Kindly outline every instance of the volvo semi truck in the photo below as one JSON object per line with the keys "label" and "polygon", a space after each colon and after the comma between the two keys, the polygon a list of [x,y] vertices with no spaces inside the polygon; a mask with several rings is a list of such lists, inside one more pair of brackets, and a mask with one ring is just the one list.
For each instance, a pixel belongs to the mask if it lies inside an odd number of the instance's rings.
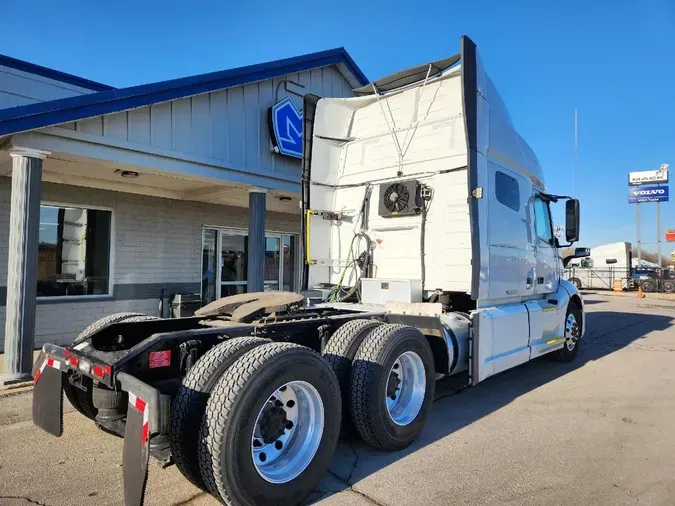
{"label": "volvo semi truck", "polygon": [[[303,293],[275,292],[242,294],[218,300],[198,310],[192,318],[164,319],[133,313],[113,314],[89,326],[69,346],[45,345],[34,367],[33,421],[55,437],[63,432],[63,392],[74,407],[104,431],[124,438],[122,461],[125,505],[143,504],[149,458],[176,464],[186,478],[227,505],[301,504],[327,471],[342,428],[348,426],[366,443],[384,451],[400,451],[420,435],[431,409],[436,379],[462,373],[470,386],[545,354],[567,363],[576,358],[585,329],[584,301],[574,285],[562,277],[558,249],[579,240],[579,201],[547,190],[543,171],[534,152],[514,128],[506,108],[482,64],[473,41],[463,36],[459,55],[402,71],[357,89],[353,98],[304,97],[304,156],[302,164]],[[564,205],[566,244],[562,246],[552,232],[551,207]]]}

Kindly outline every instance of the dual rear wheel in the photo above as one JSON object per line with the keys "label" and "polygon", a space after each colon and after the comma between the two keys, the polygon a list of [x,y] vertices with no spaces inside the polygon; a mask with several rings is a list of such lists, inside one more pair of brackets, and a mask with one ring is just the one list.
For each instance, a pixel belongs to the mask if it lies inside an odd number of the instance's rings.
{"label": "dual rear wheel", "polygon": [[347,323],[334,334],[322,357],[308,348],[290,343],[276,343],[258,338],[238,338],[226,341],[207,352],[187,374],[173,404],[169,429],[172,454],[178,467],[189,480],[227,504],[299,504],[315,488],[329,466],[339,438],[344,404],[353,428],[362,439],[377,448],[392,450],[404,448],[416,439],[429,413],[434,391],[433,355],[425,337],[413,328],[400,325],[384,325],[379,322],[360,320]]}
{"label": "dual rear wheel", "polygon": [[226,341],[207,352],[187,374],[173,404],[169,429],[172,453],[179,468],[189,480],[227,504],[257,505],[272,504],[299,504],[313,490],[328,468],[337,444],[340,430],[341,402],[338,382],[332,370],[319,354],[305,347],[289,343],[274,343],[260,338],[238,338]]}
{"label": "dual rear wheel", "polygon": [[384,450],[399,450],[408,446],[418,437],[430,412],[435,388],[435,372],[433,354],[427,339],[417,329],[403,325],[387,324],[366,320],[354,320],[340,327],[329,341],[324,351],[324,356],[334,369],[339,380],[347,415],[344,422],[350,425],[362,439],[373,447]]}

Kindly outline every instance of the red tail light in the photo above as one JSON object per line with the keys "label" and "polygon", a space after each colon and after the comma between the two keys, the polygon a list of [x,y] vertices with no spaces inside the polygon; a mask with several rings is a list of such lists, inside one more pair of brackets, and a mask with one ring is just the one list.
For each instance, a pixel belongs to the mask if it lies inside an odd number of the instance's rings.
{"label": "red tail light", "polygon": [[105,373],[104,369],[102,366],[98,365],[94,365],[92,368],[92,374],[97,377],[99,378],[103,378]]}
{"label": "red tail light", "polygon": [[77,357],[73,356],[69,356],[68,360],[71,366],[76,367],[78,367],[79,361],[79,360]]}

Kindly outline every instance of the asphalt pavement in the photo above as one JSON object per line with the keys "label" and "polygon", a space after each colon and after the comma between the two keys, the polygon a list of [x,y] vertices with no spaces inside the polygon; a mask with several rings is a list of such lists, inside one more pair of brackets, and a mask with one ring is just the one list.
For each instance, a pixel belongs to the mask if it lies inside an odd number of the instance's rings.
{"label": "asphalt pavement", "polygon": [[[342,441],[329,472],[309,499],[322,506],[347,505],[535,505],[582,504],[615,505],[630,504],[675,505],[675,431],[675,302],[588,294],[587,299],[587,334],[575,363],[562,365],[545,357],[492,378],[476,387],[457,392],[461,379],[439,381],[432,414],[419,440],[412,447],[397,453],[382,453],[355,441]],[[19,506],[122,505],[122,440],[98,431],[90,421],[66,407],[63,438],[55,439],[31,425],[31,393],[0,396],[0,505]],[[193,486],[173,467],[162,469],[151,460],[146,505],[179,506],[217,505],[216,501]]]}

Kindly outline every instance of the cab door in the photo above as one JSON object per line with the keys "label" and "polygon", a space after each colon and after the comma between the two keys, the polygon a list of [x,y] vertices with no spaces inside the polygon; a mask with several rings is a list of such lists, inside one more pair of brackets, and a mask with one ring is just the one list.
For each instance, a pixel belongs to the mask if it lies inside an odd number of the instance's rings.
{"label": "cab door", "polygon": [[535,229],[535,251],[536,263],[534,284],[536,294],[545,295],[557,292],[559,283],[558,272],[558,258],[556,250],[554,246],[554,237],[549,203],[540,193],[535,192],[533,200]]}

